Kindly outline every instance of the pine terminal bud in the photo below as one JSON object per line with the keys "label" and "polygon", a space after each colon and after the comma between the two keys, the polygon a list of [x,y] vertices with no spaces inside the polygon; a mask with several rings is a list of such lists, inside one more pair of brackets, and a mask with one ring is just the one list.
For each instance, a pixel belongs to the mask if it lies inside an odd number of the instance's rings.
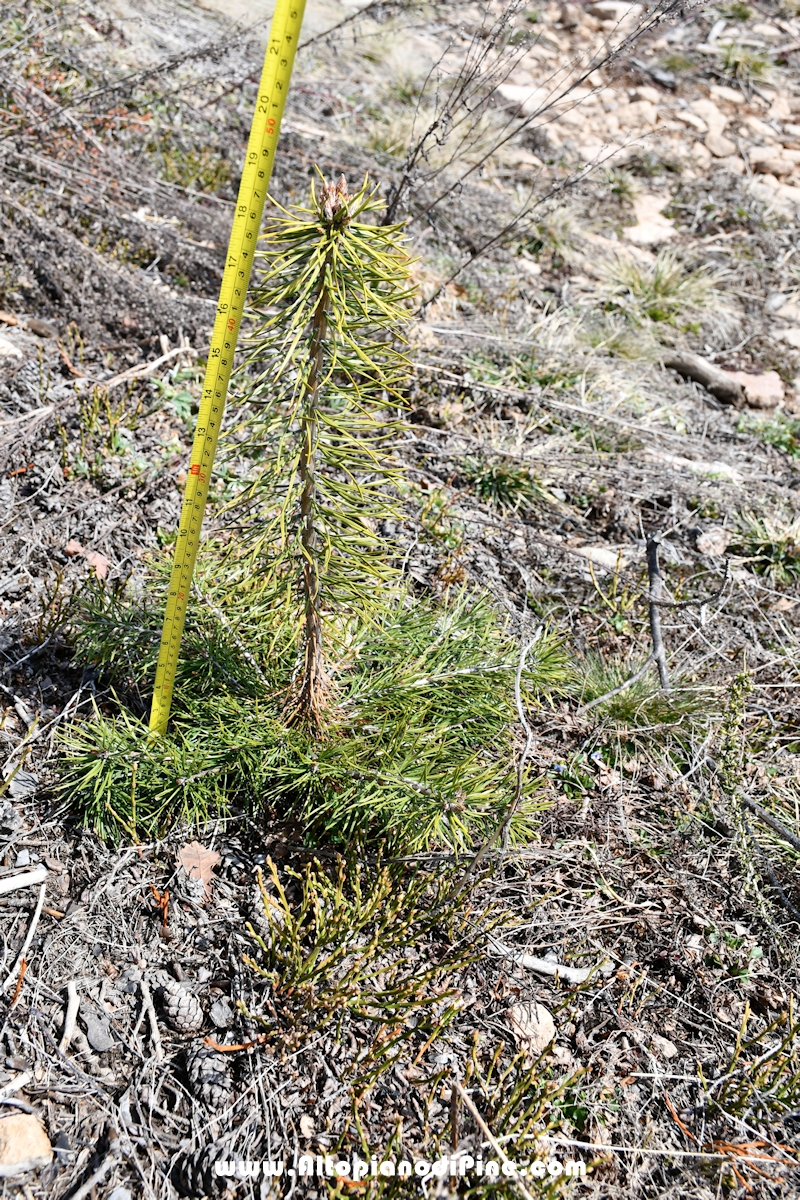
{"label": "pine terminal bud", "polygon": [[347,219],[347,201],[349,197],[346,177],[342,174],[337,182],[325,183],[321,190],[319,203],[320,207],[320,215],[327,225],[332,225],[338,216],[337,224],[344,224]]}

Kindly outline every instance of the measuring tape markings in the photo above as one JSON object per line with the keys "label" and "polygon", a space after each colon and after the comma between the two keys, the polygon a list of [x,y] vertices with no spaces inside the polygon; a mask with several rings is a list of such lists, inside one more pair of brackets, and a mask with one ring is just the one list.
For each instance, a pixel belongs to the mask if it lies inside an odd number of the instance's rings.
{"label": "measuring tape markings", "polygon": [[216,449],[264,207],[270,180],[285,103],[306,0],[278,0],[273,17],[230,238],[183,500],[162,633],[150,719],[150,730],[165,733],[169,716],[180,647]]}

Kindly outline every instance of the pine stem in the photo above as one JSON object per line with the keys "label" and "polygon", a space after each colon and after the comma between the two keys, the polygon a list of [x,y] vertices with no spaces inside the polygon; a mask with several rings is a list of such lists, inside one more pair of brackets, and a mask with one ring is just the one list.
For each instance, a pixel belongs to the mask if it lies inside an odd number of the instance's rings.
{"label": "pine stem", "polygon": [[319,382],[327,320],[328,294],[325,284],[330,257],[325,265],[310,332],[309,355],[311,365],[305,387],[301,425],[302,446],[298,469],[302,486],[300,508],[303,573],[302,587],[305,602],[303,625],[303,674],[290,719],[318,725],[325,705],[329,683],[324,663],[319,575],[317,557],[317,535],[314,522],[314,505],[316,496],[315,461],[319,422],[318,417]]}

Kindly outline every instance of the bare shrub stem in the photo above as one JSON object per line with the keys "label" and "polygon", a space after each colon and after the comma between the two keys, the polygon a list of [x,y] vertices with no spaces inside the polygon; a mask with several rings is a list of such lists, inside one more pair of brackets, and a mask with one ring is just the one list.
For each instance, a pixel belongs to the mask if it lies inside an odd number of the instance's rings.
{"label": "bare shrub stem", "polygon": [[660,572],[658,553],[661,538],[657,536],[652,536],[647,539],[646,549],[649,584],[649,620],[653,649],[652,656],[657,664],[660,684],[663,690],[670,691],[670,684],[661,629],[659,605],[663,597],[663,579]]}

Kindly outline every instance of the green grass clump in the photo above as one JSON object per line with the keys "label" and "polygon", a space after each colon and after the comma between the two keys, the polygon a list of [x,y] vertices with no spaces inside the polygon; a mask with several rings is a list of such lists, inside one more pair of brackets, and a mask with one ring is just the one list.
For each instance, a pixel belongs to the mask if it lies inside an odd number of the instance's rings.
{"label": "green grass clump", "polygon": [[579,236],[574,220],[568,212],[562,209],[555,209],[533,225],[531,233],[523,244],[523,248],[533,255],[550,254],[557,261],[564,262],[572,260],[579,247]]}
{"label": "green grass clump", "polygon": [[659,64],[664,70],[678,74],[687,72],[693,70],[697,64],[690,58],[685,55],[678,53],[673,53],[665,56],[660,60]]}
{"label": "green grass clump", "polygon": [[721,16],[726,17],[732,20],[746,21],[752,18],[754,14],[750,6],[740,0],[733,0],[733,2],[723,5],[719,7],[719,12]]}
{"label": "green grass clump", "polygon": [[743,555],[756,574],[769,576],[773,581],[787,583],[800,578],[800,517],[786,519],[776,516],[760,516],[746,511],[740,518],[738,539],[731,546],[734,552]]}
{"label": "green grass clump", "polygon": [[476,382],[516,388],[522,390],[534,386],[544,388],[561,389],[573,386],[580,378],[580,373],[568,367],[564,362],[552,355],[543,359],[532,350],[524,354],[510,356],[500,362],[486,354],[465,355],[464,362],[468,369],[470,378]]}
{"label": "green grass clump", "polygon": [[171,132],[148,147],[148,151],[154,159],[161,175],[168,182],[177,184],[185,188],[206,193],[217,193],[224,189],[230,180],[232,172],[231,162],[208,146],[199,150],[186,148],[176,143]]}
{"label": "green grass clump", "polygon": [[628,172],[619,168],[611,168],[603,171],[603,177],[610,193],[614,196],[620,204],[631,204],[638,193],[638,188],[634,177]]}
{"label": "green grass clump", "polygon": [[[590,763],[627,769],[627,761],[658,764],[659,769],[678,770],[691,759],[698,737],[702,737],[710,722],[719,717],[720,705],[713,689],[683,682],[675,676],[668,691],[660,688],[656,665],[652,663],[644,676],[617,694],[597,704],[584,715],[594,723],[593,733],[574,763],[566,763],[567,773],[560,781],[569,794],[579,794],[583,775],[590,771]],[[587,655],[579,667],[575,694],[582,707],[606,695],[637,674],[644,660],[630,662],[593,653]]]}
{"label": "green grass clump", "polygon": [[732,42],[721,45],[724,52],[722,63],[722,68],[725,73],[736,80],[748,82],[755,81],[763,81],[770,73],[772,66],[770,59],[757,51],[736,42]]}
{"label": "green grass clump", "polygon": [[779,412],[766,421],[743,413],[736,426],[738,431],[752,434],[764,443],[775,447],[793,458],[800,457],[800,420],[795,419]]}
{"label": "green grass clump", "polygon": [[516,464],[501,460],[487,463],[469,459],[464,466],[464,475],[480,500],[497,508],[504,513],[530,510],[537,501],[554,502],[554,498],[535,478],[529,470]]}
{"label": "green grass clump", "polygon": [[608,264],[597,290],[597,297],[607,310],[619,312],[635,326],[662,323],[680,326],[711,319],[718,323],[730,318],[730,310],[722,288],[726,272],[710,267],[687,268],[672,249],[661,250],[652,263],[642,263],[629,257],[620,257]]}
{"label": "green grass clump", "polygon": [[[661,690],[654,665],[652,672],[601,704],[594,710],[619,726],[633,730],[646,726],[676,726],[686,719],[707,709],[709,697],[700,690],[674,687],[669,691]],[[616,689],[641,668],[642,664],[629,664],[621,661],[607,660],[597,654],[587,656],[583,666],[580,690],[581,704],[587,704]]]}

